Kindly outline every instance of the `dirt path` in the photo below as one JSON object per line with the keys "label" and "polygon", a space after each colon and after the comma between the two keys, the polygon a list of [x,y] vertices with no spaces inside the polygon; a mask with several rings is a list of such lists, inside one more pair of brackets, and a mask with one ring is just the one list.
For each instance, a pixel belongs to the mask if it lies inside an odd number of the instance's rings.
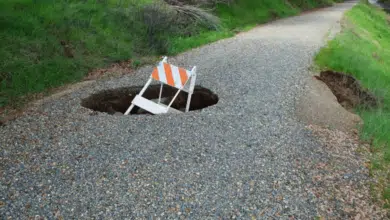
{"label": "dirt path", "polygon": [[[326,143],[316,135],[326,133],[308,126],[296,117],[296,103],[306,92],[305,86],[310,77],[309,68],[314,54],[324,43],[324,36],[341,19],[343,12],[351,7],[354,3],[344,3],[333,7],[271,23],[222,41],[190,51],[169,61],[190,68],[193,64],[198,66],[198,84],[218,95],[218,103],[202,110],[179,115],[146,116],[142,115],[124,117],[94,112],[81,106],[82,99],[100,91],[124,87],[143,85],[151,71],[151,66],[142,68],[133,75],[109,80],[102,80],[37,105],[17,119],[0,128],[0,169],[0,216],[11,216],[16,219],[31,217],[62,218],[164,219],[214,219],[247,218],[311,219],[321,216],[338,219],[367,214],[374,216],[378,210],[368,203],[367,185],[370,180],[361,155],[350,147],[358,148],[349,137],[342,139],[339,149],[347,148],[348,155],[341,154],[346,162],[350,156],[352,162],[348,166],[335,170],[339,162]],[[339,189],[360,189],[359,196],[352,197],[334,194],[329,184]],[[328,176],[336,177],[329,182]]]}

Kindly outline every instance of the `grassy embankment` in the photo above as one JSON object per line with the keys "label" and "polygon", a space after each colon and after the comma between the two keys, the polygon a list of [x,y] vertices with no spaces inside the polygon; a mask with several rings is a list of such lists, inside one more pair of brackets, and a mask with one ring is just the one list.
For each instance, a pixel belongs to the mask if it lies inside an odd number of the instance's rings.
{"label": "grassy embankment", "polygon": [[377,176],[381,181],[375,188],[379,189],[385,200],[390,200],[390,175],[389,171],[390,159],[390,16],[381,10],[362,2],[346,13],[343,31],[323,49],[319,53],[316,58],[316,62],[322,69],[330,69],[351,74],[361,81],[362,85],[370,90],[380,98],[383,99],[383,104],[380,108],[371,110],[357,110],[364,121],[364,127],[362,128],[361,135],[364,140],[372,140],[372,149],[374,157],[371,164],[372,174]]}
{"label": "grassy embankment", "polygon": [[[294,15],[304,10],[331,4],[332,0],[238,0],[228,4],[215,4],[203,7],[213,8],[210,13],[200,10],[184,11],[177,7],[173,7],[160,0],[42,0],[1,0],[0,8],[0,109],[5,106],[11,106],[16,107],[31,98],[31,94],[43,92],[56,87],[81,80],[90,70],[106,66],[111,63],[131,59],[133,67],[140,64],[139,57],[167,54],[171,55],[223,38],[231,36],[236,32],[276,18]],[[192,17],[184,14],[188,12],[194,13]]]}

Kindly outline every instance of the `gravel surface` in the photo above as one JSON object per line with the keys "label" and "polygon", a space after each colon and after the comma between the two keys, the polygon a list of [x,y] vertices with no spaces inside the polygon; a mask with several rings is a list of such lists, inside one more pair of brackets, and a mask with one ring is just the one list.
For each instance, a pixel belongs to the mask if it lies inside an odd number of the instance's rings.
{"label": "gravel surface", "polygon": [[138,219],[142,218],[203,219],[257,218],[310,219],[318,215],[318,202],[315,195],[304,186],[312,182],[312,176],[299,165],[301,161],[316,163],[329,161],[329,155],[320,150],[324,145],[294,116],[296,100],[302,93],[314,53],[323,45],[325,36],[353,3],[344,3],[333,7],[278,21],[259,27],[230,39],[223,40],[169,59],[171,63],[188,67],[198,65],[198,84],[210,89],[219,96],[219,104],[200,111],[179,115],[145,116],[114,116],[102,113],[96,114],[80,106],[80,100],[94,93],[105,89],[144,84],[151,72],[152,66],[144,67],[134,74],[115,79],[103,80],[32,108],[21,117],[0,128],[0,169],[0,216],[17,219],[34,218],[55,218]]}

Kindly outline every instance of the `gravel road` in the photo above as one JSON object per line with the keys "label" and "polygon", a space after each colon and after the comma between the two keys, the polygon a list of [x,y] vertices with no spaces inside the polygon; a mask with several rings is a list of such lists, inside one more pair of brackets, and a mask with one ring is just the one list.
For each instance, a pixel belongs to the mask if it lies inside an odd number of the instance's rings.
{"label": "gravel road", "polygon": [[218,104],[200,111],[179,115],[143,116],[114,116],[102,113],[93,115],[91,110],[80,107],[80,100],[94,93],[105,89],[144,84],[151,72],[151,66],[144,67],[134,74],[115,79],[103,80],[32,108],[21,117],[0,128],[0,169],[0,216],[5,219],[10,216],[16,219],[37,218],[90,219],[155,219],[155,217],[177,219],[229,219],[235,217],[241,219],[255,218],[312,219],[318,215],[315,195],[303,186],[313,178],[299,165],[302,161],[320,162],[327,159],[328,155],[319,152],[322,145],[295,116],[295,101],[301,96],[306,81],[310,76],[309,69],[314,54],[324,43],[327,35],[341,18],[344,11],[352,7],[354,3],[349,2],[260,26],[248,32],[185,53],[169,60],[171,63],[188,67],[198,65],[198,84],[211,90],[219,96]]}

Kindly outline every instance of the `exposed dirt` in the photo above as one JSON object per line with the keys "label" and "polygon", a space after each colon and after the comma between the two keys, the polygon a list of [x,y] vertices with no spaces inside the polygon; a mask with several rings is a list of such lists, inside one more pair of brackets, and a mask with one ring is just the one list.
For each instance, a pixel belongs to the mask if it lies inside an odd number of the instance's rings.
{"label": "exposed dirt", "polygon": [[346,132],[351,132],[362,122],[359,116],[347,110],[339,104],[338,100],[327,85],[323,82],[315,79],[309,81],[304,95],[300,97],[297,103],[296,113],[299,119],[308,124],[313,124],[328,128],[340,130]]}
{"label": "exposed dirt", "polygon": [[353,110],[358,107],[361,108],[374,108],[381,104],[379,99],[374,96],[371,92],[362,87],[358,80],[351,76],[346,74],[332,71],[322,71],[319,76],[314,76],[315,80],[310,80],[304,96],[300,97],[297,103],[297,116],[302,120],[308,124],[313,124],[346,132],[352,132],[363,123],[358,115],[354,114]]}
{"label": "exposed dirt", "polygon": [[318,209],[319,219],[389,219],[388,211],[382,208],[384,204],[380,200],[373,202],[370,187],[377,180],[370,177],[369,171],[370,161],[370,144],[361,142],[359,138],[357,127],[363,123],[359,116],[352,112],[353,108],[360,107],[372,108],[378,106],[381,102],[372,94],[363,88],[357,80],[351,76],[341,73],[329,71],[322,71],[319,76],[315,76],[316,80],[310,80],[304,96],[302,96],[297,104],[297,116],[308,124],[307,128],[323,143],[323,147],[317,153],[328,156],[319,161],[298,161],[299,167],[309,170],[314,179],[305,187],[309,193],[313,195],[315,201],[319,204]]}
{"label": "exposed dirt", "polygon": [[[94,94],[87,98],[82,100],[81,106],[100,112],[106,112],[110,114],[117,114],[124,113],[130,105],[133,98],[142,90],[142,85],[137,87],[127,87],[109,90],[105,90]],[[191,99],[190,110],[191,111],[202,109],[214,105],[218,102],[218,96],[209,90],[200,86],[196,86]],[[188,96],[186,92],[180,92],[178,96],[171,106],[174,108],[180,110],[184,110],[185,108]],[[177,91],[175,88],[168,86],[164,86],[163,89],[161,103],[167,104],[170,102]],[[160,85],[151,85],[142,96],[148,99],[153,100],[158,99],[160,90]],[[137,107],[135,107],[129,114],[150,114]]]}
{"label": "exposed dirt", "polygon": [[342,106],[348,110],[352,109],[359,106],[369,108],[378,107],[379,103],[378,99],[371,93],[360,85],[359,81],[353,77],[344,73],[336,72],[328,70],[329,71],[321,71],[320,76],[316,76],[316,78],[324,82],[331,90],[336,97],[338,101]]}

